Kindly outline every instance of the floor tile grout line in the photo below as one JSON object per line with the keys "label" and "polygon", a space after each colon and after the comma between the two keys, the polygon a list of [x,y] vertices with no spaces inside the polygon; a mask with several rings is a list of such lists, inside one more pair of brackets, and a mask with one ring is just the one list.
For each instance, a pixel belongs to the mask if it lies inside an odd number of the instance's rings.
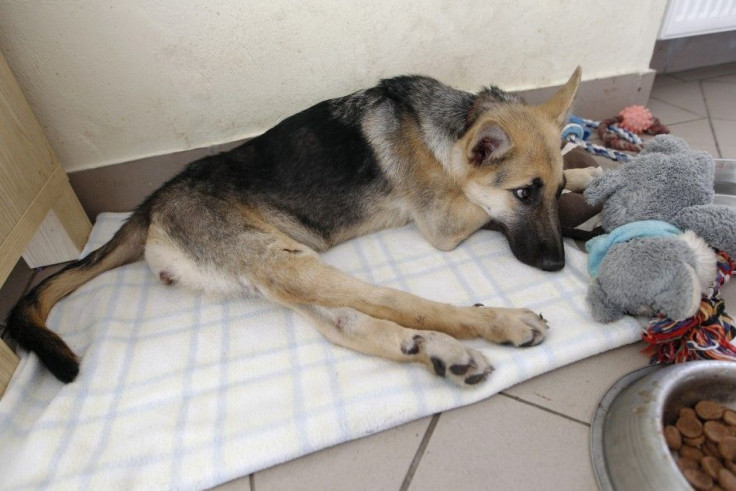
{"label": "floor tile grout line", "polygon": [[689,72],[695,70],[699,70],[716,67],[722,65],[732,65],[735,63],[726,63],[709,66],[700,67],[684,70],[679,70],[675,72],[669,72],[657,73],[657,75],[665,75],[675,79],[682,82],[689,83],[697,81],[708,81],[714,78],[733,75],[736,74],[736,67],[733,68],[733,72],[731,69],[727,69],[725,73],[720,73],[715,75],[711,75],[706,77],[701,77],[689,80],[677,75],[685,72]]}
{"label": "floor tile grout line", "polygon": [[249,481],[250,491],[255,491],[255,477],[254,479],[255,473],[251,473],[249,476]]}
{"label": "floor tile grout line", "polygon": [[[700,115],[690,110],[659,98],[656,96],[651,96],[650,94],[650,99],[668,105],[686,112],[698,117],[692,120],[684,121],[682,122],[688,122],[695,121],[701,119],[705,119],[707,116]],[[706,111],[707,113],[707,106]]]}
{"label": "floor tile grout line", "polygon": [[589,422],[586,422],[557,411],[548,408],[543,406],[510,394],[503,392],[499,394],[516,401],[544,411],[561,417],[576,423],[581,424],[587,427],[591,426]]}
{"label": "floor tile grout line", "polygon": [[[723,73],[720,73],[716,75],[711,75],[706,77],[702,77],[697,79],[699,81],[711,81],[716,78],[736,75],[736,67],[734,67],[733,70],[730,69]],[[714,65],[717,66],[719,65]]]}
{"label": "floor tile grout line", "polygon": [[698,117],[700,118],[690,120],[680,121],[679,121],[675,123],[666,123],[667,128],[674,126],[676,126],[682,124],[686,124],[701,121],[707,119],[706,117]]}
{"label": "floor tile grout line", "polygon": [[720,147],[711,118],[710,112],[706,98],[703,86],[703,81],[699,79],[698,83],[702,98],[704,103],[707,116],[708,123],[716,148],[719,159],[722,155]]}
{"label": "floor tile grout line", "polygon": [[682,83],[687,83],[688,81],[679,77],[673,74],[680,73],[678,72],[674,72],[672,73],[662,73],[662,75],[666,75]]}
{"label": "floor tile grout line", "polygon": [[[736,82],[721,81],[714,79],[703,79],[702,82],[705,82],[713,84],[730,85],[736,85]],[[730,74],[732,75],[726,75],[728,76],[732,76],[736,74]]]}
{"label": "floor tile grout line", "polygon": [[441,415],[441,412],[433,415],[422,440],[419,445],[405,477],[398,491],[406,491],[408,488],[417,470],[421,460],[424,454]]}
{"label": "floor tile grout line", "polygon": [[701,82],[725,83],[734,83],[732,82],[720,82],[714,79],[722,77],[728,77],[736,75],[736,72],[731,72],[727,73],[721,73],[716,75],[712,75],[704,78],[699,78],[688,80],[682,80],[686,83]]}

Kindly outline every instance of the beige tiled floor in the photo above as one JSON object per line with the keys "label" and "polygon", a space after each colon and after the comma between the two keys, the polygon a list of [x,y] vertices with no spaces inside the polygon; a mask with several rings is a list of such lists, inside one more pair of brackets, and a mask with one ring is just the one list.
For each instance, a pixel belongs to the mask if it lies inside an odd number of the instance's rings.
{"label": "beige tiled floor", "polygon": [[[596,484],[589,458],[590,421],[599,400],[612,383],[623,375],[647,363],[646,357],[640,353],[641,345],[637,344],[608,352],[559,369],[515,386],[488,400],[404,425],[398,428],[340,445],[223,485],[222,489],[299,490],[472,489],[594,489]],[[676,135],[684,137],[695,147],[706,150],[719,157],[736,158],[736,63],[657,77],[648,106]],[[4,318],[9,307],[27,286],[59,268],[51,268],[35,273],[20,264],[0,292],[0,315]],[[736,281],[725,287],[726,305],[736,306]]]}

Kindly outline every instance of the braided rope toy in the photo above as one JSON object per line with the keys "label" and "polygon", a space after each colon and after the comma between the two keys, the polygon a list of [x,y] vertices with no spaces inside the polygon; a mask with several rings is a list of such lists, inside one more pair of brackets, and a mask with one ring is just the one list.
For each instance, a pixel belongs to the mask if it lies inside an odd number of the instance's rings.
{"label": "braided rope toy", "polygon": [[[615,161],[628,162],[630,156],[618,150],[624,150],[634,152],[640,152],[643,146],[643,140],[635,134],[617,126],[619,116],[599,122],[570,115],[568,119],[569,123],[563,128],[562,138],[580,146],[590,153],[603,156]],[[596,129],[599,136],[606,145],[606,147],[588,142],[591,132],[588,128]]]}
{"label": "braided rope toy", "polygon": [[[669,133],[669,129],[665,126],[646,109],[642,106],[627,106],[617,116],[599,122],[571,115],[568,119],[568,124],[563,128],[562,138],[580,146],[590,153],[603,156],[615,161],[629,162],[629,155],[621,151],[637,153],[643,149],[643,141],[636,133],[646,133],[652,135]],[[587,141],[591,135],[590,128],[595,129],[604,146],[594,144]]]}
{"label": "braided rope toy", "polygon": [[651,321],[642,335],[642,339],[648,344],[644,351],[649,355],[651,363],[679,363],[694,360],[721,360],[736,361],[736,346],[730,343],[736,336],[736,328],[733,320],[725,311],[724,301],[720,296],[720,289],[730,278],[736,268],[736,263],[724,251],[717,251],[717,272],[715,284],[702,298],[699,310],[693,317],[679,321],[675,321],[661,316]]}

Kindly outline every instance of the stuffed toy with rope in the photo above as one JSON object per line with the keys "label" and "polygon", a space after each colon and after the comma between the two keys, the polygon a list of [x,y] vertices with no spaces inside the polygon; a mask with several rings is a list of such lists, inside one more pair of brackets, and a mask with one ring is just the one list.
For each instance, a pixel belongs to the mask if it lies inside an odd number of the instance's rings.
{"label": "stuffed toy with rope", "polygon": [[736,253],[736,210],[728,206],[713,204],[715,163],[708,153],[693,150],[680,138],[661,134],[647,143],[640,154],[627,163],[595,179],[584,193],[589,204],[602,204],[602,226],[607,233],[588,242],[589,270],[593,279],[587,298],[594,317],[601,322],[612,322],[626,314],[654,316],[642,336],[653,362],[670,363],[699,359],[736,360],[736,326],[725,310],[719,291],[734,272]]}

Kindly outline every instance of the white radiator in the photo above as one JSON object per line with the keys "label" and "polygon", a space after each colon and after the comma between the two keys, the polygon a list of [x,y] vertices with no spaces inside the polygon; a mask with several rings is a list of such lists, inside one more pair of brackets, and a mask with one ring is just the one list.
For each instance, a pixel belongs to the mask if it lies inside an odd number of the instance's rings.
{"label": "white radiator", "polygon": [[667,9],[660,32],[659,39],[669,39],[730,30],[736,29],[736,0],[670,0]]}

